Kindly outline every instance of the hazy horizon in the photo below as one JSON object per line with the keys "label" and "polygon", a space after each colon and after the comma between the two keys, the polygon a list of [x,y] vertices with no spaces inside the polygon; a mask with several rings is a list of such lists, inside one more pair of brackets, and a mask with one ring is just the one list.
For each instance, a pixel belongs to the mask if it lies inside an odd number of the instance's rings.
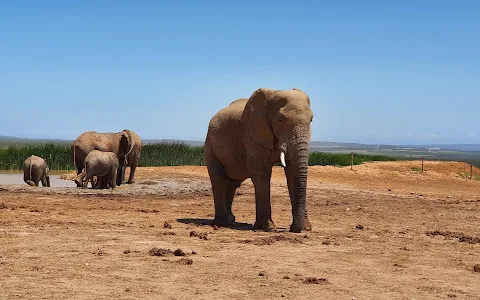
{"label": "hazy horizon", "polygon": [[[318,143],[327,143],[350,144],[354,144],[375,145],[379,145],[402,146],[421,146],[444,145],[446,146],[451,145],[464,145],[479,146],[480,148],[480,143],[451,143],[447,144],[429,143],[405,144],[397,144],[375,143],[364,143],[352,141],[337,141],[315,140],[311,140],[311,144]],[[41,137],[36,138],[26,137],[11,136],[5,135],[0,135],[0,142],[2,139],[23,140],[29,140],[52,141],[72,141],[76,138],[66,139],[57,138]],[[205,141],[203,140],[176,139],[164,138],[142,138],[142,140],[147,141],[174,140],[180,141],[199,142],[203,143]]]}
{"label": "hazy horizon", "polygon": [[0,26],[5,29],[0,36],[0,100],[2,104],[0,135],[34,138],[74,139],[84,131],[115,132],[127,128],[136,132],[144,139],[204,140],[210,118],[219,110],[238,98],[247,98],[257,88],[291,89],[297,87],[309,94],[314,117],[312,124],[312,141],[397,145],[442,144],[480,144],[480,131],[476,121],[480,110],[480,59],[480,43],[478,39],[480,3],[473,1],[403,1],[398,3],[378,1],[350,1],[330,3],[311,1],[288,2],[247,0],[240,2],[209,1],[181,3],[163,1],[121,2],[99,1],[87,3],[56,1],[29,2],[19,1],[0,3]]}

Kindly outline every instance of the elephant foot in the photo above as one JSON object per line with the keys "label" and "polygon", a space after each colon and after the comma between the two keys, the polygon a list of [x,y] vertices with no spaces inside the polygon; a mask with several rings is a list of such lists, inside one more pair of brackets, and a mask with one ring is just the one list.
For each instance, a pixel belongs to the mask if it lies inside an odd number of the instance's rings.
{"label": "elephant foot", "polygon": [[74,182],[76,183],[77,187],[83,187],[83,183],[81,182],[77,179],[75,179]]}
{"label": "elephant foot", "polygon": [[267,221],[260,220],[262,221],[257,220],[253,226],[254,230],[259,230],[268,231],[266,232],[276,229],[276,227],[272,220],[265,220]]}
{"label": "elephant foot", "polygon": [[215,217],[212,223],[214,223],[211,225],[216,225],[220,227],[225,227],[229,224],[228,217],[221,217],[215,216]]}
{"label": "elephant foot", "polygon": [[305,219],[304,222],[303,230],[308,231],[312,231],[312,226],[308,219]]}
{"label": "elephant foot", "polygon": [[135,180],[130,180],[126,183],[129,184],[134,184],[135,182]]}
{"label": "elephant foot", "polygon": [[234,215],[232,214],[234,213],[230,213],[227,217],[227,222],[230,223],[234,223],[236,219]]}

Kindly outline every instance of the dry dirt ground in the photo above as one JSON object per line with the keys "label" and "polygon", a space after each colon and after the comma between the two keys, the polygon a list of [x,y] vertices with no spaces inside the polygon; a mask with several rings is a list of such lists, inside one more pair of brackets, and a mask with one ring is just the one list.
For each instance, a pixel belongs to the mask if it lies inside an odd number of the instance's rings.
{"label": "dry dirt ground", "polygon": [[291,209],[282,168],[275,167],[272,182],[272,200],[273,218],[278,228],[276,232],[255,232],[250,228],[254,218],[253,186],[247,180],[238,191],[234,203],[234,212],[239,223],[231,228],[215,228],[208,224],[214,213],[210,185],[205,167],[167,167],[138,169],[136,185],[121,185],[116,191],[73,188],[36,188],[25,185],[0,185],[0,299],[310,299],[480,299],[480,244],[480,181],[464,178],[470,167],[461,163],[425,162],[425,173],[418,172],[419,162],[393,162],[389,163],[368,163],[354,168],[314,167],[309,168],[308,205],[313,231],[296,234],[285,232],[291,221]]}

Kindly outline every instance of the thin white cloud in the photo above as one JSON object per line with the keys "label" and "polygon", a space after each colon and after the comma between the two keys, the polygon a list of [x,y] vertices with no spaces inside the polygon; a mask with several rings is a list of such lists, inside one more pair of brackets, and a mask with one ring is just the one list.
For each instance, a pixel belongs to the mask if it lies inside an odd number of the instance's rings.
{"label": "thin white cloud", "polygon": [[474,137],[478,136],[474,133],[471,133],[467,135],[470,137]]}
{"label": "thin white cloud", "polygon": [[435,138],[438,136],[434,133],[430,134],[427,134],[423,136],[426,138]]}

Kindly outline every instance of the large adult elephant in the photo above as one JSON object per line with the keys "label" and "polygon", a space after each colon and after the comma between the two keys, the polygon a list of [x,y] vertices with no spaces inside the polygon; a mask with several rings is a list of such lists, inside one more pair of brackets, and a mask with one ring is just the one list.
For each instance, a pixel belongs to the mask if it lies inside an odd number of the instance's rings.
{"label": "large adult elephant", "polygon": [[235,221],[235,217],[232,212],[232,204],[236,189],[246,178],[251,178],[255,189],[256,217],[254,228],[268,231],[275,228],[271,215],[270,194],[270,183],[272,171],[272,166],[280,161],[284,167],[292,208],[293,221],[289,231],[298,232],[312,228],[307,216],[306,199],[308,159],[309,146],[311,133],[310,124],[313,118],[313,113],[310,107],[310,100],[307,94],[298,89],[288,90],[277,90],[262,88],[255,91],[249,99],[240,99],[233,102],[227,107],[219,111],[210,121],[205,143],[204,153],[213,192],[215,207],[215,223],[221,225]]}
{"label": "large adult elephant", "polygon": [[[125,177],[126,160],[130,167],[130,175],[127,183],[131,184],[135,182],[134,174],[139,162],[141,152],[142,144],[140,137],[133,131],[126,129],[120,132],[114,133],[109,132],[103,133],[92,131],[84,132],[73,142],[72,146],[73,160],[77,175],[81,173],[85,166],[85,158],[91,151],[96,150],[115,153],[118,157],[119,163],[117,171],[116,183],[119,187],[124,181]],[[77,181],[76,180],[77,186],[82,187],[81,182]]]}

